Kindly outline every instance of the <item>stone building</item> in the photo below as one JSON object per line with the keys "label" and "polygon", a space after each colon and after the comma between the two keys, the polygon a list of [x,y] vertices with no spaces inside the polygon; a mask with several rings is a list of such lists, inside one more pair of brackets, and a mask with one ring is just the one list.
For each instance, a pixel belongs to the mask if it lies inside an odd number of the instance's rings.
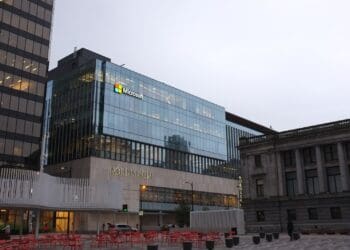
{"label": "stone building", "polygon": [[349,174],[350,152],[350,120],[345,120],[282,132],[271,135],[256,136],[249,138],[241,138],[239,147],[242,161],[243,193],[243,206],[245,210],[245,216],[247,231],[252,232],[262,229],[267,231],[272,230],[286,230],[287,220],[292,220],[296,229],[302,231],[350,231],[350,184]]}

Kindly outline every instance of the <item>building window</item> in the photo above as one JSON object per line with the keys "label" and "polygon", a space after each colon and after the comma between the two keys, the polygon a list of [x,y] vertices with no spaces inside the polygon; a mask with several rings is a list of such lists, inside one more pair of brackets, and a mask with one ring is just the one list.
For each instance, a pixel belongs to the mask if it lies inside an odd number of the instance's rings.
{"label": "building window", "polygon": [[256,211],[257,220],[258,222],[262,222],[265,221],[265,216],[264,211]]}
{"label": "building window", "polygon": [[337,145],[335,144],[327,144],[329,145],[325,145],[321,148],[323,149],[323,153],[325,162],[329,162],[336,161],[338,160],[337,149]]}
{"label": "building window", "polygon": [[342,219],[342,216],[340,207],[331,207],[330,210],[331,218],[334,219]]}
{"label": "building window", "polygon": [[288,221],[295,220],[296,220],[296,210],[294,209],[287,209],[287,217]]}
{"label": "building window", "polygon": [[319,192],[319,185],[318,181],[317,170],[315,169],[313,170],[309,170],[305,171],[306,183],[307,193],[312,195],[314,194],[318,194]]}
{"label": "building window", "polygon": [[327,168],[327,173],[328,191],[331,193],[337,193],[342,191],[341,186],[341,181],[339,167],[329,167],[331,168]]}
{"label": "building window", "polygon": [[347,159],[350,160],[350,142],[346,142],[345,144],[346,156]]}
{"label": "building window", "polygon": [[308,214],[309,220],[316,220],[318,219],[318,215],[317,210],[316,208],[308,208]]}
{"label": "building window", "polygon": [[264,180],[262,179],[257,179],[256,182],[256,191],[257,197],[263,197],[264,195]]}
{"label": "building window", "polygon": [[316,163],[316,157],[315,148],[313,147],[307,147],[309,148],[304,148],[302,151],[303,157],[303,161],[304,165],[312,165]]}
{"label": "building window", "polygon": [[293,172],[286,172],[286,185],[287,195],[290,196],[295,196],[297,193],[298,192],[297,187],[297,182],[296,173],[295,171]]}
{"label": "building window", "polygon": [[295,167],[295,152],[293,150],[290,150],[282,152],[282,156],[284,165],[286,167]]}
{"label": "building window", "polygon": [[[151,186],[147,186],[145,190],[142,191],[141,200],[147,202],[166,203],[170,203],[177,204],[183,202],[187,204],[191,204],[192,200],[192,193],[190,190],[176,189],[157,187]],[[233,207],[237,205],[237,197],[233,195],[225,195],[221,194],[204,192],[194,191],[193,196],[193,203],[200,206],[212,206],[229,207]]]}
{"label": "building window", "polygon": [[255,167],[260,168],[258,167],[262,167],[261,155],[255,155],[254,157]]}

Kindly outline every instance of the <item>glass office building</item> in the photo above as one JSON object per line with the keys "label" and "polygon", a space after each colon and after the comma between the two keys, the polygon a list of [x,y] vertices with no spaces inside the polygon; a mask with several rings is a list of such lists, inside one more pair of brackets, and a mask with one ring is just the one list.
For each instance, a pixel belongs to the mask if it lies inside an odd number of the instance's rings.
{"label": "glass office building", "polygon": [[[235,123],[237,116],[226,113],[224,108],[158,81],[115,64],[111,63],[110,59],[82,48],[59,61],[57,68],[50,72],[50,79],[47,98],[48,106],[48,139],[47,164],[51,165],[86,157],[92,156],[156,167],[228,178],[237,178],[236,169],[238,164],[226,164],[229,161],[239,160],[236,148],[239,136],[251,134],[257,135],[271,130],[251,122],[247,123],[248,127]],[[247,121],[242,118],[238,122]]]}
{"label": "glass office building", "polygon": [[248,138],[254,136],[274,133],[274,131],[270,129],[263,127],[260,125],[228,112],[226,112],[226,119],[225,123],[226,135],[227,162],[228,166],[234,170],[234,178],[237,179],[240,175],[240,153],[238,149],[239,142],[239,138],[244,137]]}
{"label": "glass office building", "polygon": [[53,5],[53,0],[2,0],[0,3],[0,167],[12,167],[39,170],[41,135],[41,131],[43,112],[45,88],[46,87],[51,24]]}
{"label": "glass office building", "polygon": [[[88,55],[93,55],[91,60],[86,60],[80,66],[80,62],[68,63],[70,57],[64,59],[59,62],[58,68],[52,71],[53,78],[51,108],[49,150],[48,159],[48,164],[54,164],[83,157],[94,156],[158,167],[198,173],[221,175],[220,169],[226,160],[225,127],[225,113],[224,108],[201,99],[140,74],[111,63],[109,59],[99,57],[84,50],[80,50],[71,55],[87,59]],[[72,68],[67,73],[62,73],[63,68],[68,65]],[[121,93],[118,93],[118,86],[122,86]],[[131,95],[128,91],[132,91],[135,95]]]}
{"label": "glass office building", "polygon": [[[86,178],[95,183],[103,183],[107,180],[115,180],[123,185],[122,195],[124,204],[128,206],[128,222],[134,226],[142,224],[156,228],[164,223],[175,223],[174,211],[180,203],[192,204],[193,210],[220,209],[239,206],[238,201],[240,195],[238,178],[239,174],[238,137],[263,134],[273,132],[262,126],[227,112],[220,106],[113,63],[110,59],[85,49],[81,49],[60,60],[56,68],[49,72],[49,81],[47,87],[44,132],[46,148],[44,155],[46,163],[45,171],[53,175],[76,178]],[[82,229],[89,230],[96,224],[97,216],[90,214],[83,220]],[[105,215],[108,221],[125,222],[125,218],[123,213]],[[138,215],[141,210],[146,212],[142,219]],[[91,222],[91,226],[84,227]]]}

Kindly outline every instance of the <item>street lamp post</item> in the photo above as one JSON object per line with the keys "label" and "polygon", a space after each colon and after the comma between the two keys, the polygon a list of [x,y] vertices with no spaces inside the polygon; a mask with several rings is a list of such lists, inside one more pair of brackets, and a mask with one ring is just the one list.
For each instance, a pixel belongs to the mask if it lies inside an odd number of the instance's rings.
{"label": "street lamp post", "polygon": [[194,211],[194,201],[193,196],[194,192],[193,187],[193,182],[189,182],[187,181],[184,183],[192,185],[191,186],[191,211]]}
{"label": "street lamp post", "polygon": [[139,210],[140,216],[140,233],[142,230],[142,218],[144,214],[143,215],[142,199],[142,194],[145,190],[146,192],[147,186],[145,185],[141,185],[140,188],[140,212]]}

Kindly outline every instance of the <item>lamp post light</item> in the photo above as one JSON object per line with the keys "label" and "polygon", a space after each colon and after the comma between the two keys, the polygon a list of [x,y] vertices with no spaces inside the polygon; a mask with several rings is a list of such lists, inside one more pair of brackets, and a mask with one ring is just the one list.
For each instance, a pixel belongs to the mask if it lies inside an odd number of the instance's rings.
{"label": "lamp post light", "polygon": [[194,211],[194,200],[193,196],[194,192],[193,187],[193,182],[189,182],[187,181],[184,183],[191,185],[191,211]]}

